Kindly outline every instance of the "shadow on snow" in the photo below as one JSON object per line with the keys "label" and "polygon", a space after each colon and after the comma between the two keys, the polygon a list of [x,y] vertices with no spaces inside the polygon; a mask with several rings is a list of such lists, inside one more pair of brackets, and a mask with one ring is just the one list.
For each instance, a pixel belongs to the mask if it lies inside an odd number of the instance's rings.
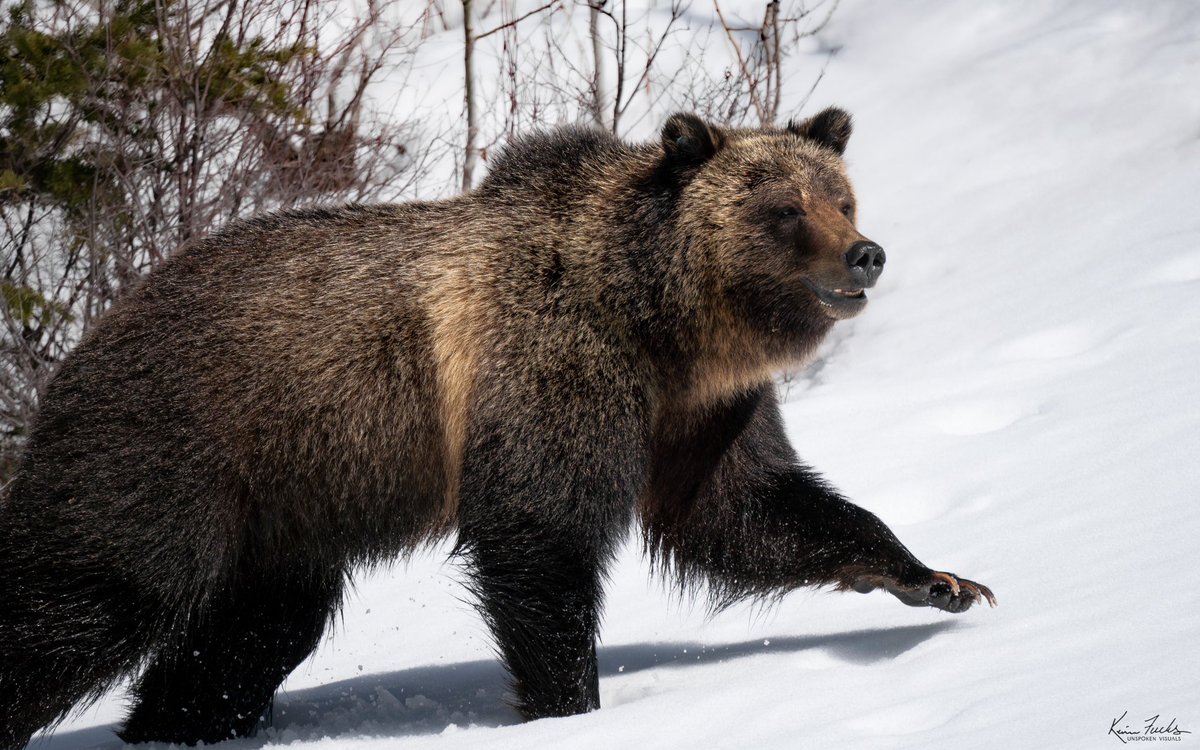
{"label": "shadow on snow", "polygon": [[[283,691],[276,695],[271,725],[260,730],[257,736],[220,744],[228,750],[252,750],[266,745],[341,736],[382,737],[440,733],[452,727],[514,725],[522,721],[510,705],[506,674],[497,660],[478,660],[445,665],[419,667],[387,673],[367,674],[303,690]],[[602,647],[597,651],[601,676],[625,675],[655,668],[675,668],[716,663],[753,655],[790,653],[821,649],[849,663],[868,664],[894,658],[936,635],[956,626],[950,622],[821,635],[773,638],[729,644],[703,644],[692,642],[645,643]],[[117,725],[104,725],[60,733],[31,742],[30,750],[113,750],[124,746],[113,733]],[[149,743],[146,748],[165,747]]]}

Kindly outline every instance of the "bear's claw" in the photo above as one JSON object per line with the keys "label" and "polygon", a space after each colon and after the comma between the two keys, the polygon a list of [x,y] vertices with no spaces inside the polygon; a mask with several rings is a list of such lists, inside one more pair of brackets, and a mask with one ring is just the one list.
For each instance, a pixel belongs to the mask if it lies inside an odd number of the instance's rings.
{"label": "bear's claw", "polygon": [[967,610],[979,600],[986,600],[991,607],[996,607],[996,599],[992,591],[985,585],[941,571],[932,571],[928,583],[914,587],[887,586],[887,590],[906,604],[913,606],[929,606],[953,613],[959,613]]}
{"label": "bear's claw", "polygon": [[942,580],[948,583],[954,595],[960,595],[960,587],[955,577],[948,573],[935,571],[932,575],[932,578],[936,580]]}
{"label": "bear's claw", "polygon": [[927,581],[917,584],[903,583],[891,578],[872,576],[862,576],[849,588],[864,593],[878,588],[882,588],[909,606],[928,606],[952,613],[964,612],[979,600],[986,600],[991,607],[996,607],[996,599],[992,591],[985,585],[942,571],[929,571]]}

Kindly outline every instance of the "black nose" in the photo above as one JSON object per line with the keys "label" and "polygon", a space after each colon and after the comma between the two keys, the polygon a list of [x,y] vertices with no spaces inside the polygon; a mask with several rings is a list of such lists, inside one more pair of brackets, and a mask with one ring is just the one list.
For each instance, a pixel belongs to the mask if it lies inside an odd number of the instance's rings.
{"label": "black nose", "polygon": [[844,256],[849,270],[856,283],[865,288],[873,286],[882,272],[886,259],[885,251],[878,245],[870,241],[861,241],[854,244]]}

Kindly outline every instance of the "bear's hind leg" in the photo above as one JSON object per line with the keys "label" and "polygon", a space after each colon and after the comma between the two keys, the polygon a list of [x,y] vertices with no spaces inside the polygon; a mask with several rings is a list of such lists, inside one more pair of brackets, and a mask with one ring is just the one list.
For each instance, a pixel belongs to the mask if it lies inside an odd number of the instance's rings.
{"label": "bear's hind leg", "polygon": [[[92,571],[73,570],[42,547],[0,539],[0,750],[22,749],[37,730],[61,720],[77,703],[98,697],[121,677],[134,669],[153,640],[146,624],[150,605],[118,580]],[[28,554],[36,548],[41,555]]]}
{"label": "bear's hind leg", "polygon": [[234,580],[194,614],[178,638],[160,651],[140,679],[135,690],[136,703],[119,736],[128,743],[155,741],[185,744],[210,743],[251,734],[282,680],[315,649],[330,617],[340,603],[344,580],[342,570],[318,572],[290,569],[275,575],[259,574]]}

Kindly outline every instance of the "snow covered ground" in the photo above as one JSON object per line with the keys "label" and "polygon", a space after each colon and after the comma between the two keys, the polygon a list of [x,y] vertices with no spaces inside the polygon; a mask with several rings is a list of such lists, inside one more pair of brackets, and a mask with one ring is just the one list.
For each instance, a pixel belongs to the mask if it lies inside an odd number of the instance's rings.
{"label": "snow covered ground", "polygon": [[[1200,745],[1200,254],[1200,3],[846,1],[817,42],[840,47],[807,110],[838,102],[857,116],[848,156],[861,201],[861,227],[888,249],[889,266],[866,314],[838,329],[821,362],[790,386],[785,416],[802,455],[856,501],[880,515],[925,563],[986,582],[1001,605],[956,616],[904,607],[889,596],[797,591],[771,611],[737,607],[714,618],[651,581],[633,544],[614,570],[600,652],[602,710],[585,716],[523,724],[505,704],[504,675],[442,549],[361,577],[336,632],[287,682],[275,705],[275,727],[227,747],[372,748],[907,748],[1118,747],[1110,726],[1139,730],[1151,715],[1187,731],[1173,747]],[[115,694],[33,746],[42,750],[121,746],[110,731],[123,709]],[[793,100],[801,98],[826,55],[817,46],[791,61]]]}

